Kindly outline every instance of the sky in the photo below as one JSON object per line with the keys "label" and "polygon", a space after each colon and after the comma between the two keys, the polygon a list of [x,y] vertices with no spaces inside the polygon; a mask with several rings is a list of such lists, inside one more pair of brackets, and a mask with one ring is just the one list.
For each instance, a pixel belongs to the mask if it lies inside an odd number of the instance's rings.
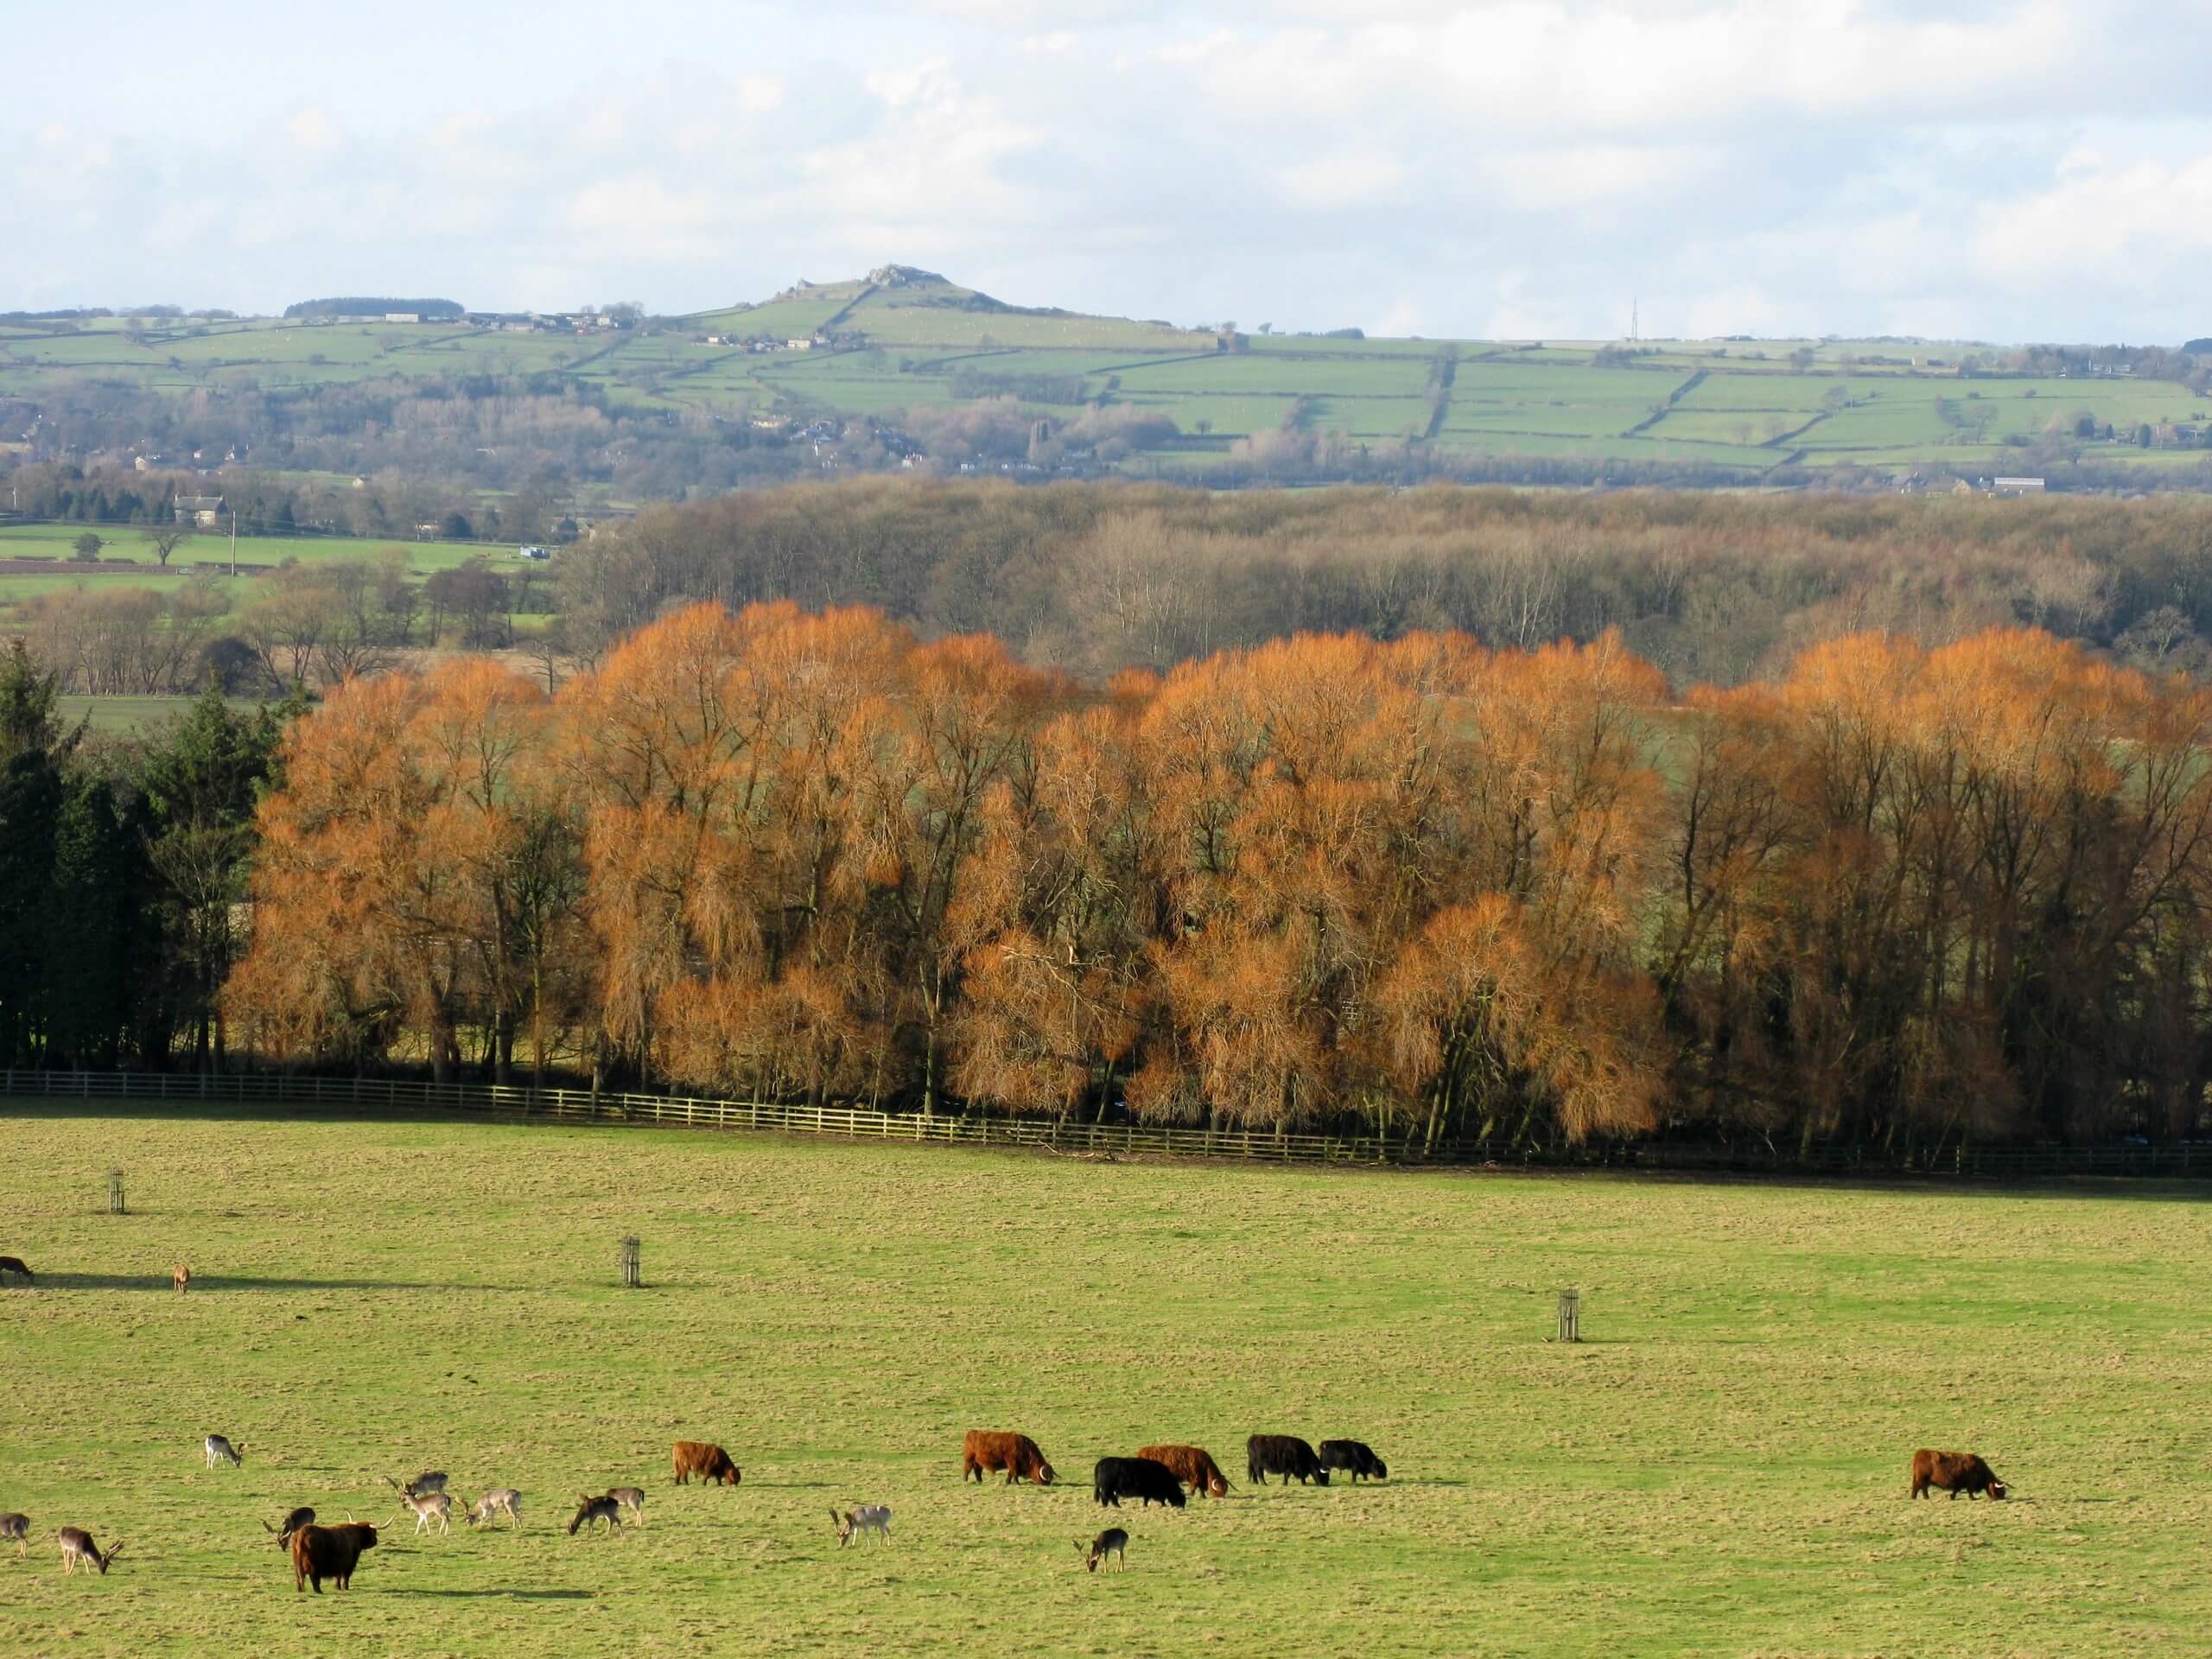
{"label": "sky", "polygon": [[386,0],[365,8],[207,0],[0,0],[9,90],[0,103],[0,309],[166,302],[264,312],[325,294],[451,296],[476,309],[553,308],[635,299],[657,313],[697,310],[897,262],[930,268],[1010,302],[1173,321],[1435,336],[1606,338],[1627,333],[1633,301],[1644,335],[1902,334],[1996,341],[2167,342],[2212,334],[2212,6],[2202,0],[902,0],[902,3]]}

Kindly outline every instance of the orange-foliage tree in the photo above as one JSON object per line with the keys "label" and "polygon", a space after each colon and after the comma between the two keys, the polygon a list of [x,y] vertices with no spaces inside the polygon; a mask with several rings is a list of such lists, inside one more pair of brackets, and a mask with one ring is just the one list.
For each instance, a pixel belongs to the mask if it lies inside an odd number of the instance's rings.
{"label": "orange-foliage tree", "polygon": [[2212,698],[2188,681],[2156,682],[2037,632],[1991,630],[1936,648],[1876,633],[1813,645],[1778,681],[1677,698],[1617,637],[1501,652],[1456,634],[1304,636],[1087,688],[1025,665],[986,636],[922,640],[868,609],[809,613],[784,604],[682,608],[641,628],[552,697],[486,663],[347,683],[294,730],[260,818],[251,950],[229,982],[227,1005],[253,1043],[282,1056],[507,1076],[519,1043],[534,1065],[782,1099],[1112,1116],[1266,1130],[1328,1127],[1516,1141],[1638,1135],[1670,1118],[1761,1135],[1922,1148],[1994,1135],[2190,1132],[2211,1085]]}
{"label": "orange-foliage tree", "polygon": [[2176,1133],[2203,1111],[2205,883],[2212,846],[2212,774],[2205,766],[2212,702],[2190,682],[2158,684],[2038,633],[1999,630],[1933,651],[1872,635],[1841,639],[1808,652],[1783,683],[1700,698],[1704,719],[1678,804],[1660,985],[1699,1038],[1687,1089],[1700,1109],[1820,1138],[1920,1143],[2018,1129],[2087,1138],[2145,1117]]}
{"label": "orange-foliage tree", "polygon": [[541,1072],[545,1058],[547,1012],[576,1003],[562,984],[578,944],[565,809],[557,783],[545,772],[545,700],[530,682],[486,661],[460,661],[418,680],[393,676],[345,683],[314,717],[294,723],[284,747],[285,786],[264,802],[255,879],[252,948],[230,980],[227,1000],[256,1042],[281,1052],[359,1064],[397,1052],[426,1059],[440,1081],[453,1077],[464,1059],[464,1038],[496,1077],[505,1077],[518,1026],[536,1033]]}

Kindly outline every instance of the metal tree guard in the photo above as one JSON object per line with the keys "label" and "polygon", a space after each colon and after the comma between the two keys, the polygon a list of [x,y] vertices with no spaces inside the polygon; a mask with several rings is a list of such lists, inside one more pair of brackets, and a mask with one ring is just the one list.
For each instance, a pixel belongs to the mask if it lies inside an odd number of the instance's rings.
{"label": "metal tree guard", "polygon": [[1580,1342],[1579,1319],[1579,1292],[1572,1289],[1560,1291],[1558,1300],[1558,1341],[1570,1343]]}
{"label": "metal tree guard", "polygon": [[108,1197],[110,1213],[116,1215],[126,1214],[123,1171],[118,1168],[108,1172]]}
{"label": "metal tree guard", "polygon": [[640,1241],[637,1236],[628,1236],[620,1240],[620,1262],[622,1281],[626,1287],[635,1288],[641,1287]]}

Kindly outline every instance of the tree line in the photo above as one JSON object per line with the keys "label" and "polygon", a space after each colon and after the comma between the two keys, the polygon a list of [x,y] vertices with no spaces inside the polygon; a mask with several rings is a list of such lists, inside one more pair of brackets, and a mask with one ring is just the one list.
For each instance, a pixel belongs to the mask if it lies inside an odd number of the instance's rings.
{"label": "tree line", "polygon": [[211,692],[167,727],[133,742],[106,741],[62,719],[55,677],[41,671],[18,639],[0,658],[0,1065],[106,1069],[121,1065],[219,1066],[227,1048],[219,994],[242,942],[243,905],[258,792],[270,779],[283,722],[304,705],[294,702],[242,715]]}
{"label": "tree line", "polygon": [[1920,1148],[1995,1138],[2194,1133],[2212,1075],[2206,886],[2212,878],[2212,698],[2183,678],[2152,679],[2036,630],[1997,627],[1934,646],[1876,632],[1819,641],[1771,681],[1677,695],[1620,634],[1501,651],[1454,632],[1303,635],[1089,682],[1033,663],[988,634],[925,638],[872,609],[683,606],[639,627],[555,692],[482,658],[346,683],[286,733],[256,820],[249,944],[221,997],[233,1035],[288,1063],[640,1085],[886,1107],[1529,1141],[1688,1131]]}
{"label": "tree line", "polygon": [[[405,664],[418,653],[444,646],[499,651],[515,646],[514,616],[548,609],[550,586],[531,564],[501,570],[480,559],[414,580],[404,549],[389,548],[366,558],[286,563],[241,588],[227,587],[204,568],[165,588],[93,585],[36,595],[17,604],[18,639],[60,691],[96,696],[178,696],[210,689],[229,695],[273,698]],[[540,650],[558,648],[557,635],[531,641]]]}
{"label": "tree line", "polygon": [[1440,486],[1407,490],[1207,492],[1119,484],[997,485],[857,479],[651,509],[561,555],[558,602],[568,645],[584,662],[677,602],[873,605],[924,632],[992,632],[1031,663],[1098,678],[1128,665],[1154,668],[1302,632],[1462,632],[1495,647],[1596,638],[1610,627],[1679,685],[1774,676],[1809,644],[1873,629],[1938,645],[1992,627],[2032,626],[2085,642],[2145,671],[2202,671],[2212,658],[2212,502],[1724,496],[1645,492],[1548,493]]}
{"label": "tree line", "polygon": [[[626,633],[689,601],[874,606],[925,635],[988,631],[1030,664],[1099,680],[1127,666],[1154,669],[1304,632],[1462,632],[1495,647],[1596,638],[1610,627],[1678,686],[1772,677],[1811,644],[1875,630],[1936,645],[1992,627],[2039,627],[2153,674],[2212,670],[2212,502],[1703,497],[1648,493],[1544,494],[1442,486],[1406,490],[1204,492],[1119,484],[944,483],[901,478],[785,487],[651,510],[564,549],[550,567],[483,564],[417,582],[397,550],[262,576],[228,600],[184,588],[159,601],[59,595],[20,614],[69,688],[196,689],[212,674],[236,690],[328,683],[429,645],[528,650],[550,676],[597,662]],[[512,614],[550,610],[558,625],[516,636]],[[404,501],[374,485],[350,495],[404,514]]]}

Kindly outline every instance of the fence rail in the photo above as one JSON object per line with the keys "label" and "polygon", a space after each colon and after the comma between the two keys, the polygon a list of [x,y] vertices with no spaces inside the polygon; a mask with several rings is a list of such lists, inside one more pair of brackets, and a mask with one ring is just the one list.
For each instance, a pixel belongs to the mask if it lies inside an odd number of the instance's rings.
{"label": "fence rail", "polygon": [[0,1069],[0,1098],[23,1096],[178,1103],[226,1102],[365,1112],[405,1109],[546,1121],[756,1131],[1058,1151],[1303,1163],[1503,1167],[2029,1181],[2079,1176],[2212,1179],[2212,1146],[1948,1148],[1902,1158],[1875,1148],[1818,1146],[1805,1149],[1660,1142],[1513,1146],[1486,1141],[1454,1141],[1426,1148],[1417,1137],[1259,1133],[958,1116],[885,1113],[852,1106],[812,1106],[657,1095],[263,1072],[219,1075]]}

